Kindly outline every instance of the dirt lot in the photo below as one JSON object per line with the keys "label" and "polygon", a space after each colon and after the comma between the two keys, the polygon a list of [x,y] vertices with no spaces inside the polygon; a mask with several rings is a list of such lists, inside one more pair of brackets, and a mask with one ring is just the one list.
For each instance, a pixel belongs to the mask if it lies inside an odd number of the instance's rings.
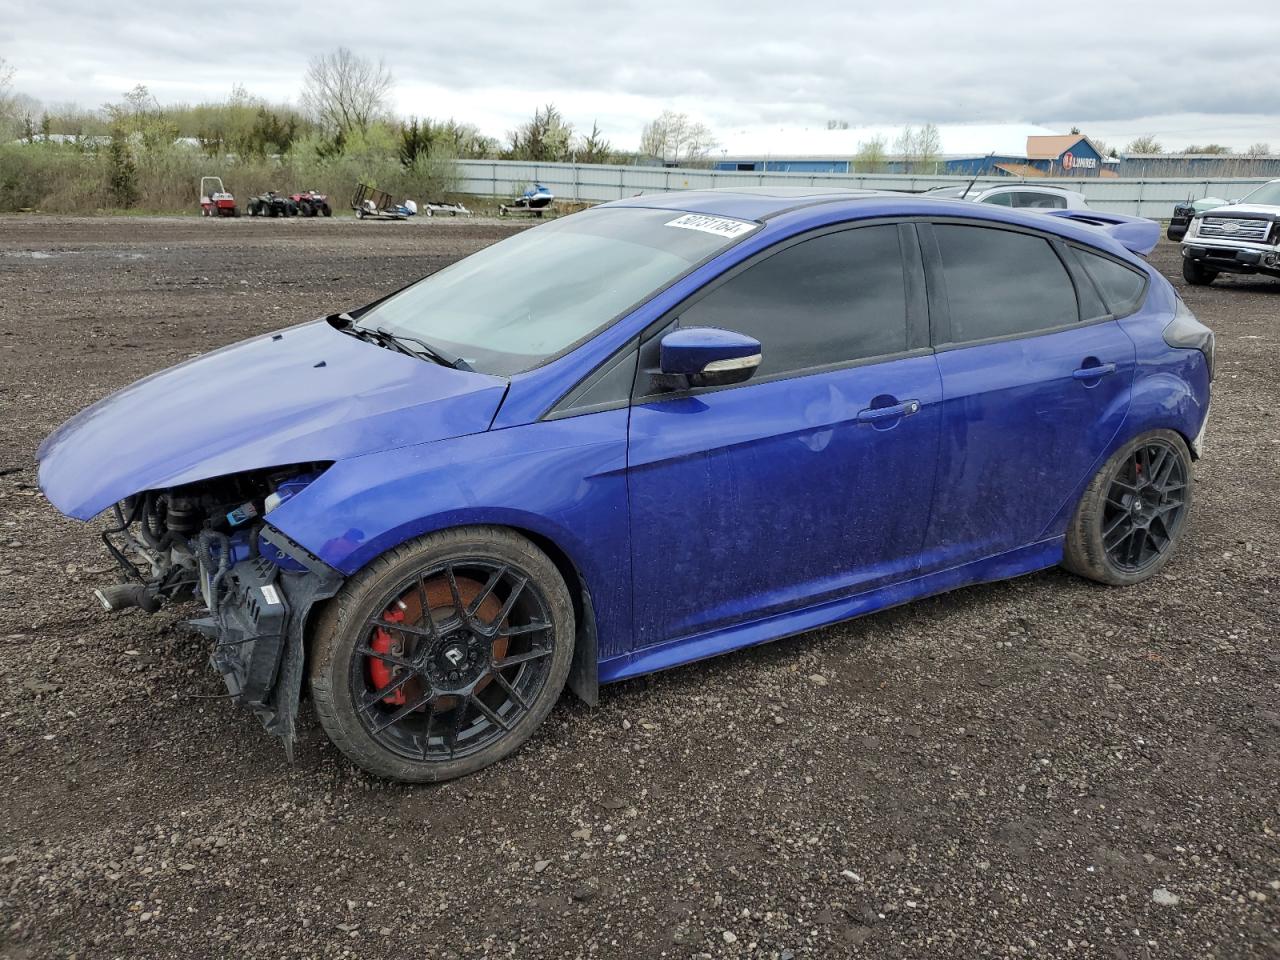
{"label": "dirt lot", "polygon": [[[511,226],[476,222],[412,222],[0,219],[0,957],[700,957],[1280,957],[1280,476],[1280,283],[1231,280],[1183,294],[1218,334],[1220,360],[1207,458],[1196,467],[1197,509],[1183,553],[1162,577],[1135,589],[1105,589],[1058,571],[973,589],[604,691],[596,711],[565,698],[537,737],[513,759],[463,782],[413,790],[369,780],[330,748],[304,705],[301,757],[293,768],[252,716],[223,700],[203,642],[180,626],[184,611],[106,616],[88,591],[111,573],[93,526],[64,520],[36,492],[33,452],[43,436],[81,407],[146,373],[252,334],[360,303],[507,234]],[[1155,262],[1176,277],[1177,247],[1162,244]]]}

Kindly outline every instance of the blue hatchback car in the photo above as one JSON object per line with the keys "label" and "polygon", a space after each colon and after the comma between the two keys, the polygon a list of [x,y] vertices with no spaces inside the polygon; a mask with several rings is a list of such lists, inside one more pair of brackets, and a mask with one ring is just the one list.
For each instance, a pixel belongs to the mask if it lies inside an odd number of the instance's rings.
{"label": "blue hatchback car", "polygon": [[591,703],[600,685],[795,633],[971,583],[1007,578],[1059,564],[1104,584],[1134,584],[1162,568],[1184,532],[1210,397],[1214,338],[1143,258],[1159,231],[1152,222],[1072,210],[1060,216],[905,196],[794,190],[684,192],[613,202],[518,234],[367,306],[240,343],[149,377],[82,412],[48,438],[39,452],[41,489],[62,512],[84,520],[111,511],[103,539],[127,576],[96,594],[109,610],[198,597],[215,669],[291,751],[304,682],[323,727],[340,750],[369,772],[409,782],[464,775],[504,757],[529,737],[567,686]]}

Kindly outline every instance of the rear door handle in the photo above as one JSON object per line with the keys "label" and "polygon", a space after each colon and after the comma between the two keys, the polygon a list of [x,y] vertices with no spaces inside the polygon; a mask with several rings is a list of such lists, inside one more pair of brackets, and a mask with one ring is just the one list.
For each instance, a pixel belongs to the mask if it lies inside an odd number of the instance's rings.
{"label": "rear door handle", "polygon": [[892,406],[875,408],[867,408],[858,413],[856,418],[859,423],[874,423],[916,414],[920,408],[920,402],[916,400],[910,400]]}
{"label": "rear door handle", "polygon": [[1086,380],[1097,379],[1116,372],[1117,366],[1114,362],[1109,363],[1099,364],[1094,366],[1084,367],[1074,370],[1072,374],[1073,378],[1079,380]]}

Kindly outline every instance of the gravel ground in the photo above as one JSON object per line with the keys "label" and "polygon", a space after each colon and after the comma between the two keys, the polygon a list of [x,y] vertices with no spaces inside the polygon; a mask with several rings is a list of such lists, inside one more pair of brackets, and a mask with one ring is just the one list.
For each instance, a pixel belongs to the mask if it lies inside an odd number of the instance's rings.
{"label": "gravel ground", "polygon": [[[593,711],[567,697],[517,757],[468,779],[432,788],[393,787],[366,777],[335,753],[304,706],[300,758],[292,768],[252,716],[224,701],[203,641],[182,628],[183,611],[107,616],[88,591],[111,572],[92,525],[62,519],[37,493],[32,453],[43,436],[81,407],[144,374],[233,340],[366,301],[511,232],[506,223],[469,221],[391,222],[0,218],[0,957],[798,957],[1280,957],[1280,632],[1278,628],[1280,283],[1231,280],[1182,292],[1194,311],[1217,330],[1220,356],[1207,458],[1196,466],[1197,507],[1181,554],[1162,576],[1137,588],[1107,589],[1056,571],[960,592],[606,690]],[[1153,260],[1176,279],[1177,247],[1162,243]]]}

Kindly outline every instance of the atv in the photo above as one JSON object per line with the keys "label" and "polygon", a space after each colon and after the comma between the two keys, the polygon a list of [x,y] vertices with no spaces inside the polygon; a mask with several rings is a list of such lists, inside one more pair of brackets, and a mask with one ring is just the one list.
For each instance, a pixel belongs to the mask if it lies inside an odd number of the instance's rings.
{"label": "atv", "polygon": [[327,217],[332,216],[332,209],[327,201],[327,195],[312,190],[290,195],[289,199],[293,202],[302,216],[311,217],[319,215]]}
{"label": "atv", "polygon": [[299,209],[297,204],[289,197],[279,194],[272,189],[261,195],[251,197],[248,203],[249,216],[287,217],[296,215]]}

